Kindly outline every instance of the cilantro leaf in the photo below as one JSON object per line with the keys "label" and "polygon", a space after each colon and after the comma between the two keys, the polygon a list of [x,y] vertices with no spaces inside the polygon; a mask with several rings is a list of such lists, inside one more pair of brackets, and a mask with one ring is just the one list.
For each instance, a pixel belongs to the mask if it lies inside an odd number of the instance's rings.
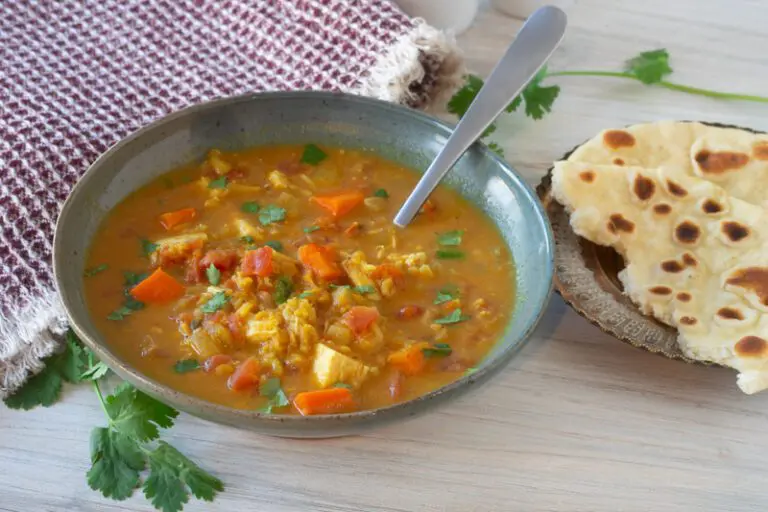
{"label": "cilantro leaf", "polygon": [[314,293],[313,291],[307,291],[300,293],[298,296],[299,299],[302,299],[311,297],[315,294]]}
{"label": "cilantro leaf", "polygon": [[277,241],[269,241],[265,243],[265,246],[269,246],[270,247],[274,250],[278,252],[283,252],[283,245],[281,242]]}
{"label": "cilantro leaf", "polygon": [[273,298],[276,304],[280,305],[287,301],[291,294],[293,290],[293,282],[289,277],[285,276],[279,276],[275,284],[275,288],[273,294]]}
{"label": "cilantro leaf", "polygon": [[250,213],[254,214],[259,212],[260,208],[260,206],[254,201],[250,201],[243,203],[241,206],[241,210],[245,213]]}
{"label": "cilantro leaf", "polygon": [[132,287],[136,285],[148,277],[150,275],[147,273],[136,273],[128,271],[123,273],[126,287]]}
{"label": "cilantro leaf", "polygon": [[285,407],[290,403],[286,395],[281,386],[280,378],[273,377],[273,378],[268,379],[259,387],[259,395],[269,399],[268,403],[257,410],[271,415],[273,407]]}
{"label": "cilantro leaf", "polygon": [[633,75],[638,79],[645,84],[651,84],[660,82],[666,76],[672,73],[672,69],[669,65],[669,55],[666,49],[660,49],[656,50],[643,52],[625,62],[625,71]]}
{"label": "cilantro leaf", "polygon": [[39,373],[29,378],[22,387],[17,390],[11,395],[5,398],[4,402],[6,406],[12,409],[16,409],[29,410],[39,405],[48,407],[57,401],[62,385],[62,379],[57,370],[51,367],[46,362],[46,367]]}
{"label": "cilantro leaf", "polygon": [[454,310],[447,316],[433,320],[435,324],[443,325],[447,325],[459,323],[467,320],[471,317],[463,315],[460,308]]}
{"label": "cilantro leaf", "polygon": [[436,251],[436,257],[439,259],[463,259],[465,255],[463,251],[456,249],[440,249]]}
{"label": "cilantro leaf", "polygon": [[546,66],[544,65],[524,89],[521,94],[525,104],[525,111],[526,115],[536,120],[541,119],[545,114],[550,112],[553,104],[560,92],[560,87],[556,85],[542,88],[541,83],[546,76],[547,72]]}
{"label": "cilantro leaf", "polygon": [[200,308],[203,313],[213,313],[224,307],[228,303],[230,299],[226,292],[217,292]]}
{"label": "cilantro leaf", "polygon": [[442,246],[457,246],[461,245],[464,230],[454,230],[438,234],[438,244]]}
{"label": "cilantro leaf", "polygon": [[208,183],[208,189],[223,189],[227,187],[228,183],[228,179],[225,175],[213,180]]}
{"label": "cilantro leaf", "polygon": [[304,228],[303,227],[303,232],[307,234],[311,233],[320,229],[318,226],[309,226]]}
{"label": "cilantro leaf", "polygon": [[172,446],[160,440],[156,449],[149,453],[149,459],[150,473],[143,486],[144,494],[156,508],[165,512],[177,512],[181,510],[184,504],[188,502],[190,491],[196,498],[211,502],[217,493],[223,490],[223,483],[217,478],[210,475]]}
{"label": "cilantro leaf", "polygon": [[180,374],[185,373],[199,369],[201,367],[198,361],[193,358],[180,360],[175,363],[173,368],[175,372]]}
{"label": "cilantro leaf", "polygon": [[84,272],[84,276],[87,277],[91,277],[96,275],[108,269],[110,267],[106,264],[102,264],[95,267],[87,269]]}
{"label": "cilantro leaf", "polygon": [[454,285],[448,285],[439,290],[438,291],[436,298],[433,302],[433,304],[437,305],[445,303],[455,299],[459,297],[459,292],[458,288]]}
{"label": "cilantro leaf", "polygon": [[91,489],[101,491],[104,497],[120,500],[130,497],[139,482],[139,472],[143,470],[146,464],[144,456],[136,442],[136,440],[120,432],[108,428],[99,427],[92,429],[91,438],[91,457],[92,467],[87,473],[88,483]]}
{"label": "cilantro leaf", "polygon": [[145,257],[148,257],[158,249],[158,245],[146,239],[142,239],[140,242],[141,244],[142,252]]}
{"label": "cilantro leaf", "polygon": [[66,335],[66,342],[62,351],[54,354],[44,359],[44,368],[38,373],[27,380],[23,386],[4,399],[5,405],[12,409],[29,410],[39,405],[48,407],[57,401],[64,381],[75,383],[79,381],[83,372],[87,366],[86,355],[73,331],[69,330]]}
{"label": "cilantro leaf", "polygon": [[465,77],[465,83],[453,96],[449,101],[447,105],[448,112],[454,114],[460,118],[464,116],[477,95],[484,84],[483,79],[476,75],[470,74]]}
{"label": "cilantro leaf", "polygon": [[110,370],[108,366],[100,361],[92,366],[80,376],[80,380],[98,380],[104,377]]}
{"label": "cilantro leaf", "polygon": [[354,292],[362,295],[376,293],[376,289],[375,286],[371,285],[360,285],[358,286],[354,286],[352,289]]}
{"label": "cilantro leaf", "polygon": [[268,225],[277,222],[285,220],[286,216],[286,209],[273,205],[268,205],[261,209],[259,216],[259,220],[262,225]]}
{"label": "cilantro leaf", "polygon": [[500,145],[495,142],[491,142],[487,144],[488,149],[489,149],[497,154],[501,157],[504,157],[504,152]]}
{"label": "cilantro leaf", "polygon": [[179,414],[176,410],[139,391],[126,382],[117,387],[113,394],[105,398],[105,409],[111,420],[111,425],[121,433],[141,441],[156,439],[159,435],[158,427],[167,429],[173,425],[173,419]]}
{"label": "cilantro leaf", "polygon": [[254,244],[255,240],[254,237],[253,237],[249,235],[245,235],[245,236],[240,237],[240,241],[246,244]]}
{"label": "cilantro leaf", "polygon": [[337,382],[331,387],[336,388],[343,388],[351,390],[353,389],[352,386],[343,382]]}
{"label": "cilantro leaf", "polygon": [[437,343],[431,347],[423,348],[422,352],[425,357],[444,357],[448,356],[452,354],[452,349],[449,344],[445,343]]}
{"label": "cilantro leaf", "polygon": [[377,197],[386,199],[389,198],[389,194],[385,189],[381,188],[379,189],[378,189],[373,193],[373,197]]}
{"label": "cilantro leaf", "polygon": [[320,149],[317,145],[313,144],[307,144],[304,148],[303,153],[299,162],[315,166],[327,158],[327,154]]}
{"label": "cilantro leaf", "polygon": [[216,286],[220,283],[221,273],[212,262],[206,270],[206,275],[210,284]]}

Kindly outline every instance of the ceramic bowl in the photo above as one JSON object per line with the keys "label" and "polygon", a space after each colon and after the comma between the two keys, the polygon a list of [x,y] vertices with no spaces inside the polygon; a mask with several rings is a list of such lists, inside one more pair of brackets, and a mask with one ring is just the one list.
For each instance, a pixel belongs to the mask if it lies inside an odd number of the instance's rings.
{"label": "ceramic bowl", "polygon": [[309,142],[370,150],[410,168],[424,170],[451,134],[451,127],[428,115],[388,103],[344,94],[311,92],[253,94],[208,102],[176,112],[132,134],[102,155],[75,186],[58,219],[54,247],[54,266],[57,285],[74,330],[108,367],[139,389],[180,410],[214,421],[283,437],[329,437],[349,434],[420,413],[486,380],[504,366],[524,344],[539,320],[551,294],[553,274],[553,239],[546,216],[532,189],[501,159],[481,144],[475,144],[460,160],[445,181],[482,209],[497,225],[516,262],[516,295],[513,315],[502,336],[476,372],[419,398],[384,408],[353,413],[307,417],[270,415],[218,405],[173,390],[151,379],[117,357],[96,327],[87,311],[82,277],[87,253],[94,233],[108,212],[133,191],[171,169],[202,157],[212,147],[230,150],[256,145]]}

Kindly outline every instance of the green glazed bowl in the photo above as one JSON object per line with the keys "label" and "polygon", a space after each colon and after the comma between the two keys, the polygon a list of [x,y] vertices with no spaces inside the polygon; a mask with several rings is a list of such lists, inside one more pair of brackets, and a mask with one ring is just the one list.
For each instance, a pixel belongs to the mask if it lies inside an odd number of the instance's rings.
{"label": "green glazed bowl", "polygon": [[448,175],[445,181],[484,211],[495,223],[512,253],[516,266],[516,295],[512,319],[496,345],[474,373],[416,399],[383,408],[353,413],[307,417],[270,415],[218,405],[179,392],[152,380],[116,356],[93,322],[86,307],[82,277],[86,257],[93,235],[108,212],[131,192],[173,168],[203,157],[210,147],[232,150],[256,145],[315,143],[370,150],[413,169],[424,170],[447,140],[452,128],[440,121],[419,112],[384,102],[345,94],[314,92],[252,94],[213,101],[183,109],[143,128],[112,147],[91,166],[72,191],[58,219],[54,245],[54,267],[57,286],[75,333],[118,375],[145,392],[174,407],[209,420],[283,437],[331,437],[351,434],[398,419],[416,415],[484,381],[502,368],[525,343],[541,316],[551,294],[553,274],[553,239],[546,216],[533,190],[503,161],[481,144],[475,144]]}

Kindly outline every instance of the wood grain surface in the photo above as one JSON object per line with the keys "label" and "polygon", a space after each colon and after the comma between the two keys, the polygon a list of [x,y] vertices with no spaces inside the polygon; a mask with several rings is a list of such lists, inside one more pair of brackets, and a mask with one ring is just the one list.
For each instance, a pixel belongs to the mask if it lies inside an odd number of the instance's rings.
{"label": "wood grain surface", "polygon": [[[428,415],[361,436],[321,441],[280,440],[218,426],[183,414],[168,439],[228,485],[213,505],[192,501],[184,510],[333,511],[531,511],[535,510],[634,511],[765,511],[768,507],[768,470],[762,456],[768,452],[768,392],[751,398],[740,394],[732,371],[682,364],[629,347],[601,333],[554,298],[535,336],[515,360],[490,383]],[[766,94],[768,79],[768,2],[757,0],[649,0],[635,1],[579,0],[569,7],[570,29],[550,66],[559,69],[615,69],[636,52],[665,46],[671,52],[675,81],[714,88]],[[124,503],[106,500],[86,486],[89,431],[105,419],[89,386],[68,387],[62,404],[21,413],[0,407],[0,511],[53,511],[152,510],[140,493]],[[768,130],[768,105],[708,100],[611,79],[561,78],[562,93],[551,115],[537,123],[518,115],[504,119],[496,136],[514,165],[533,185],[557,156],[602,128],[658,119],[698,119],[738,124]],[[460,40],[473,70],[487,74],[522,22],[486,9]]]}

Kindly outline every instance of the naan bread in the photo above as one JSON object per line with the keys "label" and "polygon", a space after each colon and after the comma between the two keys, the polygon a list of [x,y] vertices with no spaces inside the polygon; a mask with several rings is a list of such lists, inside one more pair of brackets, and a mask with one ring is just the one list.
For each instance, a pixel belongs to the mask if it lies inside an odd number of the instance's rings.
{"label": "naan bread", "polygon": [[[668,148],[664,157],[636,155],[632,159],[625,153],[625,165],[563,161],[555,164],[552,177],[552,194],[570,213],[571,226],[578,235],[598,244],[614,247],[625,259],[626,267],[619,276],[628,295],[642,311],[678,329],[680,347],[690,358],[724,364],[739,371],[738,384],[745,393],[752,393],[768,388],[768,209],[733,196],[717,183],[699,177],[674,156],[676,150]],[[694,137],[693,130],[677,133],[691,144],[705,139]]]}
{"label": "naan bread", "polygon": [[655,123],[635,125],[627,128],[606,130],[577,149],[568,159],[572,162],[653,168],[662,167],[673,168],[688,175],[716,183],[725,189],[731,196],[757,205],[768,205],[768,188],[754,185],[760,183],[768,183],[768,135],[752,133],[738,129],[714,127],[694,122],[663,121]]}

